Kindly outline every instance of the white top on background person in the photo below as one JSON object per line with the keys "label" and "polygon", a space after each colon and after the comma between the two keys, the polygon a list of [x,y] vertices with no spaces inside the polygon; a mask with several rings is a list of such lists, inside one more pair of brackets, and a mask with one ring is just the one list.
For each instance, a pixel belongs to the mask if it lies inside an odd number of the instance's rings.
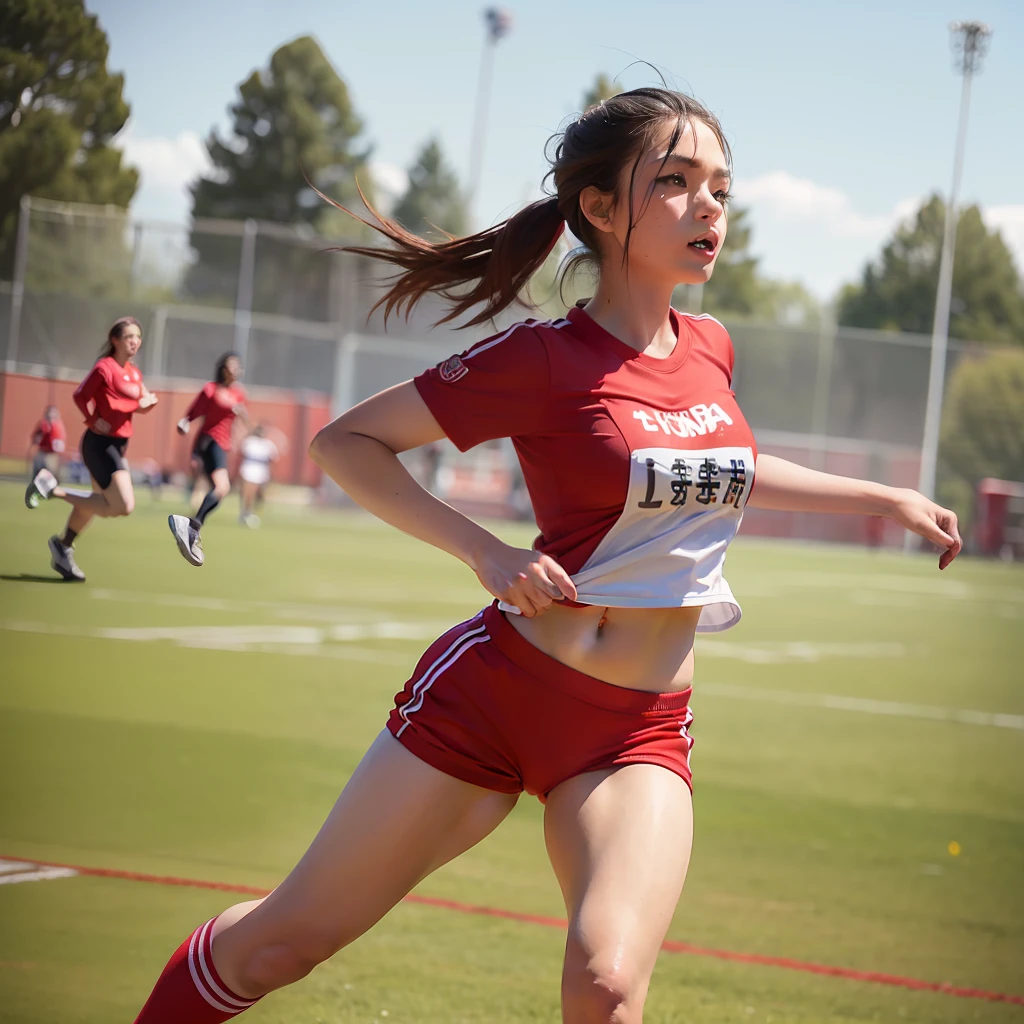
{"label": "white top on background person", "polygon": [[264,485],[270,481],[272,463],[279,459],[279,451],[274,441],[259,432],[253,432],[243,440],[240,447],[241,461],[239,468],[239,475],[243,481],[258,485]]}

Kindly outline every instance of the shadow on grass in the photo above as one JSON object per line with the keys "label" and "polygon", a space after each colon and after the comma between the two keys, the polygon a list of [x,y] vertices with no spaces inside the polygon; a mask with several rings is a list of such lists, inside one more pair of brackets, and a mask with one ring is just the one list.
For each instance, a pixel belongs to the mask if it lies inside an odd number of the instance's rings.
{"label": "shadow on grass", "polygon": [[29,574],[10,575],[0,574],[0,580],[25,583],[40,583],[59,584],[85,582],[76,580],[67,580],[58,576],[44,576]]}

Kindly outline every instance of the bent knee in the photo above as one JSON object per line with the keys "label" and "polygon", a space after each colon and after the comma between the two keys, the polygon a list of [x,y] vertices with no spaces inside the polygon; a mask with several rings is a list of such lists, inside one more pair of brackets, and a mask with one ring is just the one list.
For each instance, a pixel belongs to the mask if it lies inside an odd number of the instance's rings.
{"label": "bent knee", "polygon": [[230,493],[231,487],[229,483],[225,483],[214,486],[214,493],[220,501]]}
{"label": "bent knee", "polygon": [[576,956],[568,955],[562,981],[563,1004],[566,1009],[566,1021],[571,1024],[632,1024],[641,1020],[647,982],[623,960],[620,952],[606,955]]}

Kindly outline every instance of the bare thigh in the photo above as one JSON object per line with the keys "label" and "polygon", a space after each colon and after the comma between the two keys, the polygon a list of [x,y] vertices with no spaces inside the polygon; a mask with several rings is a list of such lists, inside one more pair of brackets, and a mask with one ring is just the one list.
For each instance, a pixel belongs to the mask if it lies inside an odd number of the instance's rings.
{"label": "bare thigh", "polygon": [[426,764],[403,747],[387,730],[378,736],[352,776],[310,847],[288,877],[266,898],[235,921],[227,914],[214,935],[214,957],[227,985],[253,989],[244,969],[262,950],[283,943],[308,962],[319,962],[361,935],[389,911],[427,874],[484,838],[500,823],[516,803],[517,796],[497,793],[460,781]]}
{"label": "bare thigh", "polygon": [[680,777],[657,765],[637,764],[578,776],[557,787],[549,796],[545,811],[545,834],[549,855],[563,894],[569,920],[562,990],[564,1020],[568,1022],[598,1020],[639,1021],[653,969],[685,881],[692,839],[692,809],[689,788]]}

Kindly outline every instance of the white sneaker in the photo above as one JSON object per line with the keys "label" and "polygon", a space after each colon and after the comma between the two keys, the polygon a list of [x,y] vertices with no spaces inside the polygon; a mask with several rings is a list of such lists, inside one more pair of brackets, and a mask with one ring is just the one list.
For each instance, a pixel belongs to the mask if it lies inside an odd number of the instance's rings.
{"label": "white sneaker", "polygon": [[47,500],[58,483],[56,477],[47,468],[41,468],[27,488],[25,494],[25,504],[30,509],[34,509],[43,501]]}
{"label": "white sneaker", "polygon": [[257,529],[261,526],[261,521],[260,517],[252,513],[248,513],[247,515],[243,516],[241,520],[242,524],[251,529]]}
{"label": "white sneaker", "polygon": [[78,567],[74,558],[72,547],[66,546],[61,542],[58,536],[54,535],[49,539],[48,544],[51,555],[51,567],[66,580],[84,582],[86,578],[82,570]]}
{"label": "white sneaker", "polygon": [[181,515],[169,515],[168,520],[168,525],[175,538],[179,550],[184,558],[191,564],[195,566],[202,566],[204,562],[204,554],[199,531],[189,517]]}

